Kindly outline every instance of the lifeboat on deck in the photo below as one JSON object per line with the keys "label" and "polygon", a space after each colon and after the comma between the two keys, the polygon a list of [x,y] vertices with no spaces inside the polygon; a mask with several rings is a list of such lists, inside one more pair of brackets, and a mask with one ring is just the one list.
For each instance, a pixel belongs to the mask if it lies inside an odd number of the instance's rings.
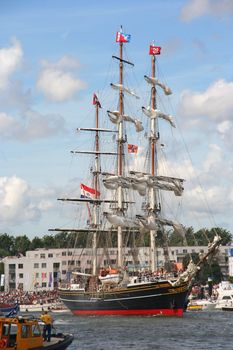
{"label": "lifeboat on deck", "polygon": [[100,270],[99,279],[100,280],[102,284],[106,285],[107,284],[111,285],[112,284],[117,284],[122,280],[122,276],[121,272],[117,269],[116,269],[109,267],[110,268],[105,268]]}

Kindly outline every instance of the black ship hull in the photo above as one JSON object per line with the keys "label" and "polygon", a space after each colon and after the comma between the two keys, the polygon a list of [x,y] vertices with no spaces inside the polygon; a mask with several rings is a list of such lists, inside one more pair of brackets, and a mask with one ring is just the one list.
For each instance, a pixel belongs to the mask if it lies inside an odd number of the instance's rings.
{"label": "black ship hull", "polygon": [[169,282],[165,281],[166,282],[157,282],[132,286],[132,285],[125,288],[116,288],[109,291],[102,291],[94,293],[68,289],[59,289],[60,298],[63,302],[71,311],[74,315],[150,315],[173,316],[182,316],[186,308],[186,303],[189,290],[188,284],[183,284],[179,286],[172,286]]}

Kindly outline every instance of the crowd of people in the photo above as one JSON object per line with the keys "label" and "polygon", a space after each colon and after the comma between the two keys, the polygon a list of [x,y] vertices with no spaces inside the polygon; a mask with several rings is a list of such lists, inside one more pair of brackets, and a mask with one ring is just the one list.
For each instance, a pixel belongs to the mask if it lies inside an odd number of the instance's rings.
{"label": "crowd of people", "polygon": [[54,302],[54,303],[59,301],[59,298],[57,290],[45,291],[45,290],[29,292],[24,291],[20,290],[13,290],[9,292],[0,292],[0,304],[9,304],[16,303],[16,302],[22,305],[29,305],[38,304],[42,305],[47,303]]}

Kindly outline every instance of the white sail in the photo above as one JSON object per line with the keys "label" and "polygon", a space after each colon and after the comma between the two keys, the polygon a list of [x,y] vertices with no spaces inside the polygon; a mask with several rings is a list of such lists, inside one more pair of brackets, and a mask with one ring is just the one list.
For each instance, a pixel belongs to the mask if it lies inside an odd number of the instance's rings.
{"label": "white sail", "polygon": [[145,196],[147,188],[155,188],[164,190],[173,191],[176,196],[181,196],[183,192],[183,185],[182,187],[183,179],[178,179],[160,176],[137,175],[136,177],[124,177],[116,175],[109,175],[105,174],[106,178],[103,180],[104,186],[108,189],[116,190],[118,186],[125,188],[131,188],[138,191],[141,196]]}
{"label": "white sail", "polygon": [[159,225],[158,224],[154,215],[145,216],[139,215],[136,216],[136,217],[139,223],[139,225],[142,229],[151,230],[157,230]]}
{"label": "white sail", "polygon": [[125,87],[121,84],[114,84],[112,83],[110,84],[113,89],[118,90],[124,92],[125,92],[130,95],[133,96],[137,99],[141,98],[135,93],[131,90]]}
{"label": "white sail", "polygon": [[153,107],[147,106],[149,107],[142,107],[142,110],[145,115],[151,118],[161,118],[169,122],[171,126],[175,127],[175,125],[173,121],[173,119],[171,115],[168,115],[156,109],[151,108]]}
{"label": "white sail", "polygon": [[137,221],[130,218],[124,217],[124,216],[111,213],[105,212],[104,214],[106,218],[111,224],[115,226],[126,227],[134,227],[138,226]]}
{"label": "white sail", "polygon": [[145,75],[144,77],[147,82],[152,85],[156,85],[160,86],[163,90],[165,94],[165,95],[169,95],[173,93],[172,92],[170,88],[164,84],[159,81],[158,79],[151,77],[149,77]]}
{"label": "white sail", "polygon": [[107,111],[108,116],[112,123],[116,124],[123,120],[129,122],[133,123],[135,126],[136,132],[140,132],[144,130],[143,126],[141,121],[133,117],[126,115],[120,115],[119,111]]}

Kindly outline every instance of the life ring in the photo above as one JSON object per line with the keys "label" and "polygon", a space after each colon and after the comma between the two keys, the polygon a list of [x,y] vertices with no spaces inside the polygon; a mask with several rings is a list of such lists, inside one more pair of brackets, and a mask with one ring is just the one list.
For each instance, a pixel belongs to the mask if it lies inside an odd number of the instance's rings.
{"label": "life ring", "polygon": [[0,348],[6,348],[7,344],[7,340],[4,338],[0,340]]}

